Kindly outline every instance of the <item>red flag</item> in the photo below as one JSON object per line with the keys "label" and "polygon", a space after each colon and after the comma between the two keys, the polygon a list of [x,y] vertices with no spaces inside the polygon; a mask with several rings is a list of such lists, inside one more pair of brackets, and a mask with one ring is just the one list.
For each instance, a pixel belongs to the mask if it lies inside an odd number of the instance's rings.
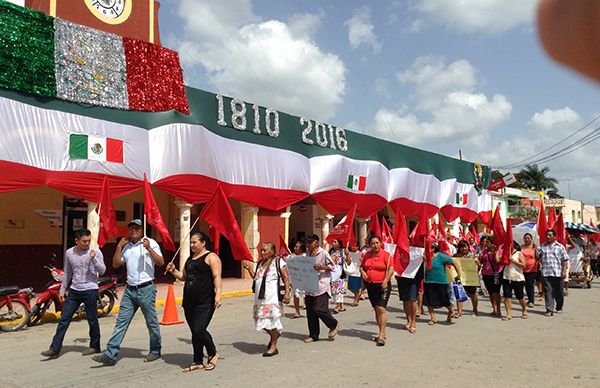
{"label": "red flag", "polygon": [[503,250],[502,258],[504,266],[510,264],[510,258],[512,251],[513,242],[512,227],[512,223],[510,218],[507,219],[506,231],[504,235]]}
{"label": "red flag", "polygon": [[210,226],[209,231],[209,235],[211,239],[213,242],[213,253],[214,251],[217,255],[219,254],[220,244],[220,233],[218,229],[212,226]]}
{"label": "red flag", "polygon": [[501,246],[504,240],[504,236],[505,232],[504,228],[500,214],[500,205],[498,204],[493,216],[492,224],[493,236],[493,242],[497,247]]}
{"label": "red flag", "polygon": [[160,211],[157,205],[146,177],[144,173],[144,212],[146,216],[146,221],[157,230],[161,237],[163,245],[166,250],[175,251],[175,246],[170,236],[167,228],[161,216]]}
{"label": "red flag", "polygon": [[556,211],[554,207],[550,207],[549,210],[548,214],[548,218],[547,227],[550,229],[554,229],[555,224],[557,220],[557,216]]}
{"label": "red flag", "polygon": [[474,225],[472,224],[470,224],[470,228],[471,234],[474,239],[476,244],[479,245],[481,244],[479,236],[476,230]]}
{"label": "red flag", "polygon": [[448,255],[449,256],[451,256],[450,246],[449,246],[446,235],[445,230],[441,222],[438,225],[438,243],[440,252],[442,252]]}
{"label": "red flag", "polygon": [[292,253],[289,248],[285,241],[285,240],[280,233],[279,238],[279,256],[283,258],[284,258],[292,254]]}
{"label": "red flag", "polygon": [[384,216],[382,219],[381,232],[381,234],[382,242],[386,243],[390,243],[393,242],[392,233],[393,235],[393,233],[390,227],[386,221]]}
{"label": "red flag", "polygon": [[246,260],[253,261],[253,258],[245,242],[230,205],[220,184],[211,197],[205,205],[199,217],[205,221],[214,228],[218,230],[222,235],[226,237],[230,244],[233,257],[237,260]]}
{"label": "red flag", "polygon": [[353,229],[353,225],[356,208],[356,204],[354,207],[348,211],[347,215],[336,225],[326,238],[326,241],[331,244],[335,239],[339,240],[350,245],[355,245],[356,243],[354,236]]}
{"label": "red flag", "polygon": [[563,215],[564,214],[560,213],[554,225],[554,229],[556,233],[556,238],[559,243],[566,247],[567,243],[566,238],[567,238],[567,234],[566,229],[564,224]]}
{"label": "red flag", "polygon": [[100,225],[98,237],[98,246],[102,248],[111,236],[115,237],[118,236],[118,227],[116,223],[116,218],[109,186],[108,181],[108,176],[105,175],[103,182],[100,198],[97,203],[96,210],[100,219]]}
{"label": "red flag", "polygon": [[393,240],[396,244],[396,248],[394,255],[393,265],[397,273],[401,275],[409,264],[410,258],[410,251],[405,216],[401,212],[399,206],[396,210],[396,221],[393,228]]}
{"label": "red flag", "polygon": [[546,242],[546,233],[549,228],[548,229],[548,224],[545,212],[543,201],[540,201],[540,206],[537,219],[537,232],[539,239],[540,244],[542,244]]}
{"label": "red flag", "polygon": [[373,234],[379,237],[381,237],[381,233],[382,233],[380,224],[379,219],[377,213],[376,213],[371,216],[369,231],[373,232]]}

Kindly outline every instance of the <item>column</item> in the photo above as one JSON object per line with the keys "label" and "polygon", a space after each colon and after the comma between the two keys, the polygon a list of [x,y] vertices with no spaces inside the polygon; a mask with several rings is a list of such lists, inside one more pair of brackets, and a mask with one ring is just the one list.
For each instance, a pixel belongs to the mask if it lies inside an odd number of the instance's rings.
{"label": "column", "polygon": [[358,224],[358,229],[357,244],[359,248],[360,249],[365,243],[366,240],[368,236],[368,232],[367,223],[369,219],[367,218],[359,217],[355,217],[355,220]]}
{"label": "column", "polygon": [[334,216],[330,214],[327,214],[320,218],[321,222],[321,246],[328,251],[329,247],[325,240],[329,234],[330,232],[330,223]]}
{"label": "column", "polygon": [[100,221],[98,213],[97,214],[95,210],[97,203],[90,201],[85,201],[87,204],[87,227],[91,232],[91,239],[90,246],[97,247],[98,235],[99,233]]}
{"label": "column", "polygon": [[[243,203],[241,203],[241,221],[240,226],[241,232],[252,256],[256,262],[259,256],[258,248],[257,247],[260,242],[260,235],[258,227],[258,217],[259,207],[254,206]],[[247,278],[248,276],[247,271],[242,269],[242,278]]]}
{"label": "column", "polygon": [[174,203],[178,207],[179,211],[179,241],[180,245],[179,258],[179,264],[178,268],[183,269],[185,265],[187,259],[190,255],[190,239],[189,235],[191,231],[190,227],[191,209],[194,205],[180,200],[175,200]]}
{"label": "column", "polygon": [[[284,219],[284,236],[283,236],[286,243],[287,244],[289,244],[289,219],[291,215],[291,206],[286,207],[286,212],[280,214],[280,217]],[[288,247],[291,249],[294,247]]]}

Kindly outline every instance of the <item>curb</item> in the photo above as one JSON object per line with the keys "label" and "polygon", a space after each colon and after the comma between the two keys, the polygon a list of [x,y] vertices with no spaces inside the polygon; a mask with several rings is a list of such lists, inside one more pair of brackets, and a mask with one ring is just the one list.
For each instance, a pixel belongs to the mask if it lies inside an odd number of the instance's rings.
{"label": "curb", "polygon": [[[250,289],[248,290],[231,291],[222,293],[222,298],[225,299],[225,298],[240,297],[252,294],[254,292]],[[60,318],[62,312],[46,312],[42,318],[40,323],[53,322],[57,322]],[[115,304],[110,314],[106,315],[110,316],[119,312],[120,306],[119,304]],[[162,299],[156,301],[155,306],[158,307],[164,307],[166,300]],[[182,297],[176,297],[176,304],[181,305],[182,301]]]}

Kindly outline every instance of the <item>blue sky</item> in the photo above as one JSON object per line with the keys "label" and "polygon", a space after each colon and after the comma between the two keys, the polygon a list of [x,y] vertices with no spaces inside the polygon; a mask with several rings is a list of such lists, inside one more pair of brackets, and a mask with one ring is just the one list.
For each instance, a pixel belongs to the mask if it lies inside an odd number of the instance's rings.
{"label": "blue sky", "polygon": [[[500,166],[522,160],[564,138],[600,114],[598,85],[556,64],[546,56],[537,38],[535,22],[536,0],[414,0],[404,1],[226,0],[163,0],[159,14],[162,44],[180,52],[186,84],[343,127],[393,141],[456,157],[460,148],[465,159]],[[568,196],[569,177],[572,198],[600,204],[600,186],[596,166],[600,165],[596,142],[548,164],[552,176],[561,178],[560,193]]]}

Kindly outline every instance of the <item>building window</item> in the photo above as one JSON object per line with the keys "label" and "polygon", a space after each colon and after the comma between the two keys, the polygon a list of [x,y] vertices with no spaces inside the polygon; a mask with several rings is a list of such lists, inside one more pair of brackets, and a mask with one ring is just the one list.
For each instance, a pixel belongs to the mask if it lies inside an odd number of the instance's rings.
{"label": "building window", "polygon": [[575,222],[573,223],[577,222],[576,219],[576,214],[575,210],[572,210],[572,222]]}

